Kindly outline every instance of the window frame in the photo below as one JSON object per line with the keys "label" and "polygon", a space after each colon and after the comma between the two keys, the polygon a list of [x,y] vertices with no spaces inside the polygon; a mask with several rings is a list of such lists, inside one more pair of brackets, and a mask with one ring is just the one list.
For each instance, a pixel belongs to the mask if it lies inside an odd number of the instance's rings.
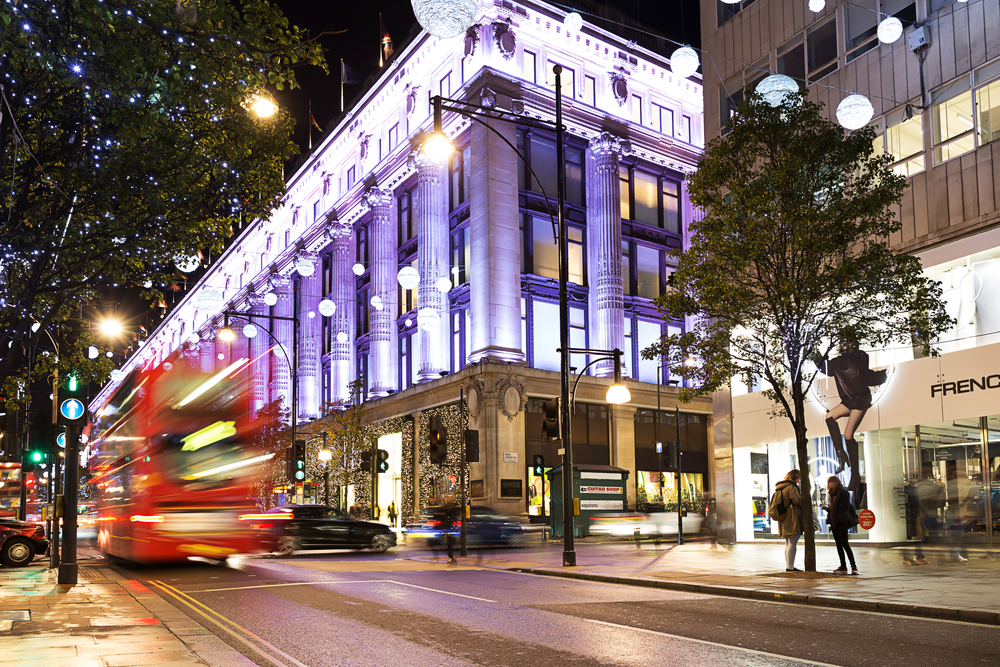
{"label": "window frame", "polygon": [[[960,157],[976,150],[976,139],[978,134],[976,124],[977,115],[974,102],[975,98],[973,89],[971,85],[971,74],[967,74],[931,92],[929,109],[931,124],[931,148],[933,163],[936,166]],[[956,102],[961,103],[962,96],[966,95],[971,115],[969,127],[946,137],[941,138],[940,131],[942,126],[940,109]],[[946,149],[957,145],[971,137],[972,141],[968,148],[959,152],[942,157]]]}

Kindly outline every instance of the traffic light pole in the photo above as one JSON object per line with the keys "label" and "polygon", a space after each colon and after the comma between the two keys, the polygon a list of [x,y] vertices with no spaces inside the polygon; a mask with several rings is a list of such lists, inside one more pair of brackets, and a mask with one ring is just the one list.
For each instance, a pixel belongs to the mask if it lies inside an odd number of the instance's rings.
{"label": "traffic light pole", "polygon": [[66,432],[65,463],[66,470],[63,487],[63,542],[62,546],[63,554],[62,562],[59,566],[58,579],[58,584],[77,584],[78,580],[77,545],[77,505],[79,481],[79,451],[80,427],[76,425],[67,425]]}
{"label": "traffic light pole", "polygon": [[461,490],[460,496],[461,500],[460,539],[460,555],[464,557],[468,555],[467,548],[467,527],[466,514],[467,510],[466,481],[467,449],[467,445],[465,435],[467,428],[464,401],[464,385],[460,385],[460,420],[463,430],[463,434],[461,446],[460,486]]}
{"label": "traffic light pole", "polygon": [[51,463],[51,469],[49,473],[49,484],[50,492],[48,497],[49,503],[52,508],[49,519],[50,557],[50,569],[60,568],[60,529],[58,499],[60,491],[60,471],[61,467],[58,460],[58,453],[53,457],[55,461]]}
{"label": "traffic light pole", "polygon": [[675,413],[676,434],[677,442],[677,495],[678,517],[678,546],[683,544],[681,492],[682,466],[682,452],[680,442],[680,419],[679,406],[675,406]]}

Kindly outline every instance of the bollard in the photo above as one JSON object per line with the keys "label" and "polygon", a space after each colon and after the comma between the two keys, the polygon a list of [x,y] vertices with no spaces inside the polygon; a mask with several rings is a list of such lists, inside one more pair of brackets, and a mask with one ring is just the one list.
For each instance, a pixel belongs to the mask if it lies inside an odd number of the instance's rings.
{"label": "bollard", "polygon": [[636,544],[636,546],[637,550],[641,550],[640,534],[640,530],[641,529],[637,528],[634,531],[634,537]]}

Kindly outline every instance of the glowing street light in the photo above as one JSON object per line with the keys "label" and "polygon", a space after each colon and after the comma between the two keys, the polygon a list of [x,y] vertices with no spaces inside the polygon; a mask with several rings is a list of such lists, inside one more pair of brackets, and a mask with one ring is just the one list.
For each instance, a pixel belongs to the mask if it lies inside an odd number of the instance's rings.
{"label": "glowing street light", "polygon": [[256,116],[260,118],[268,118],[274,115],[277,111],[277,105],[268,94],[258,94],[252,98],[249,106]]}
{"label": "glowing street light", "polygon": [[237,337],[233,329],[227,326],[219,330],[218,334],[218,338],[224,342],[232,342]]}
{"label": "glowing street light", "polygon": [[99,329],[105,336],[112,337],[117,337],[123,332],[123,328],[121,324],[118,320],[111,318],[102,320],[98,324]]}

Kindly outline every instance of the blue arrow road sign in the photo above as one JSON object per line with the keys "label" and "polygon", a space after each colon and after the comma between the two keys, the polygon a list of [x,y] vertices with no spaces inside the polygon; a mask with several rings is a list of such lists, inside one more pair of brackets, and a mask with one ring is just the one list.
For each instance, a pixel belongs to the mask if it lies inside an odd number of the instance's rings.
{"label": "blue arrow road sign", "polygon": [[57,445],[61,448],[65,448],[66,442],[66,437],[65,433],[62,433],[57,436]]}
{"label": "blue arrow road sign", "polygon": [[85,408],[82,402],[76,399],[65,399],[60,406],[60,412],[67,420],[78,420],[84,415]]}

